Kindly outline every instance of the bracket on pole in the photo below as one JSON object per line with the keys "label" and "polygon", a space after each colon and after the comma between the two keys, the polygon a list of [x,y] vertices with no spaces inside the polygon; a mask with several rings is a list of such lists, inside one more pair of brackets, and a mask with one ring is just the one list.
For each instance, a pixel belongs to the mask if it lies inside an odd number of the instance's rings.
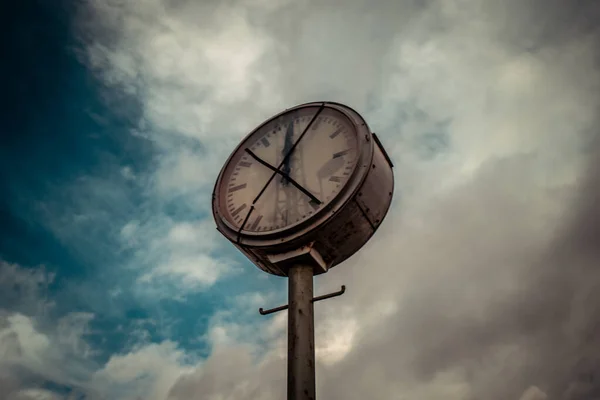
{"label": "bracket on pole", "polygon": [[[330,298],[339,296],[345,293],[346,288],[343,284],[340,291],[330,293],[325,295],[315,297],[310,301],[314,303],[318,301],[323,300]],[[259,308],[259,312],[261,315],[265,315],[288,309],[289,305],[284,305],[282,306],[281,306],[266,310],[263,310],[263,308]]]}

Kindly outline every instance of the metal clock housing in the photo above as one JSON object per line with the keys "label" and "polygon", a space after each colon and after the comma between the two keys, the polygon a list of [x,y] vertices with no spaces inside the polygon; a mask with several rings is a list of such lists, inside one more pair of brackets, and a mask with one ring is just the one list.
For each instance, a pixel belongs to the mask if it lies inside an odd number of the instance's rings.
{"label": "metal clock housing", "polygon": [[213,193],[213,215],[219,231],[262,270],[276,275],[287,276],[289,266],[302,259],[314,265],[314,274],[323,273],[348,258],[364,245],[380,225],[390,206],[393,190],[392,164],[376,135],[371,132],[365,120],[350,107],[335,102],[314,102],[300,105],[286,110],[265,121],[246,136],[232,153],[219,173]]}

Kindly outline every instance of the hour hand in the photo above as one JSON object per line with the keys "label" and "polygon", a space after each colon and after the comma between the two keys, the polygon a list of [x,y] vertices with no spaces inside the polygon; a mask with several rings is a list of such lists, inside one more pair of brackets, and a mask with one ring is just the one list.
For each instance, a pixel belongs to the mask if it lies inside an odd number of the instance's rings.
{"label": "hour hand", "polygon": [[[294,120],[292,119],[289,124],[287,128],[284,145],[282,152],[284,160],[281,170],[286,176],[289,176],[291,171],[291,158],[289,154],[288,154],[290,150],[293,145],[294,125]],[[288,179],[282,176],[282,184],[287,186]]]}
{"label": "hour hand", "polygon": [[288,181],[303,193],[311,199],[311,201],[318,205],[323,203],[318,199],[311,193],[292,178],[281,170],[279,170],[259,157],[253,152],[247,148],[244,150],[252,157],[261,164],[268,168],[277,174],[281,174],[282,178]]}

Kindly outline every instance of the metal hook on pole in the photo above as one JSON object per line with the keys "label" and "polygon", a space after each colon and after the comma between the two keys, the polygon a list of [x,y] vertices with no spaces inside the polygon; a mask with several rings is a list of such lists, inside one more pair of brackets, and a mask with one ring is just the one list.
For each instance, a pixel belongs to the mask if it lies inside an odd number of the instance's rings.
{"label": "metal hook on pole", "polygon": [[[325,295],[314,297],[311,301],[312,303],[330,298],[339,296],[345,293],[346,287],[345,285],[342,285],[340,291],[330,293]],[[285,305],[266,310],[259,308],[259,312],[261,315],[265,315],[288,309],[290,305]]]}

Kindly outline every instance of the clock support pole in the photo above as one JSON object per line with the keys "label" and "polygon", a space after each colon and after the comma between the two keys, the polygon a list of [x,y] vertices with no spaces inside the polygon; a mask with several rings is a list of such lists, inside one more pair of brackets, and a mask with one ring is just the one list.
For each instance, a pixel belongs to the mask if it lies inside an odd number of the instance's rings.
{"label": "clock support pole", "polygon": [[260,315],[265,315],[288,309],[288,345],[287,400],[316,400],[315,369],[314,302],[342,295],[345,291],[345,285],[339,291],[320,296],[313,297],[313,265],[309,262],[298,262],[288,269],[288,290],[289,304],[267,310],[259,309]]}
{"label": "clock support pole", "polygon": [[287,386],[288,400],[314,400],[316,395],[315,388],[315,363],[314,330],[313,283],[313,269],[311,265],[298,264],[290,268],[288,276],[289,287],[288,292],[289,299],[288,322],[288,382]]}

